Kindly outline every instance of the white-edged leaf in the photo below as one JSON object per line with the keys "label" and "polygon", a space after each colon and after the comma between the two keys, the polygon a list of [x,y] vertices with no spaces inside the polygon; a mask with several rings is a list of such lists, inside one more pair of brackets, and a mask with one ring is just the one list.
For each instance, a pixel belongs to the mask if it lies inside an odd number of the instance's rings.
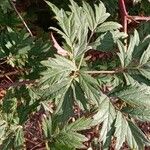
{"label": "white-edged leaf", "polygon": [[106,8],[102,2],[100,2],[97,6],[95,3],[94,8],[95,6],[95,10],[96,22],[96,26],[97,26],[105,21],[110,15],[109,13],[106,13]]}
{"label": "white-edged leaf", "polygon": [[101,103],[101,98],[100,100],[101,95],[98,85],[98,84],[97,80],[96,80],[89,75],[87,74],[83,74],[85,73],[80,72],[79,81],[79,83],[81,87],[84,92],[87,99],[91,101],[91,103],[96,104],[98,106],[99,103]]}
{"label": "white-edged leaf", "polygon": [[126,113],[132,117],[139,120],[144,121],[150,121],[150,110],[148,106],[148,108],[140,107],[126,107],[121,110],[125,113]]}
{"label": "white-edged leaf", "polygon": [[111,130],[111,126],[116,116],[116,112],[114,107],[111,103],[109,99],[106,95],[102,95],[101,98],[101,104],[99,104],[98,111],[93,117],[93,124],[98,124],[103,123],[102,128],[100,132],[100,140],[104,142],[105,144],[105,140],[106,142],[108,132]]}
{"label": "white-edged leaf", "polygon": [[131,105],[140,106],[146,107],[150,106],[150,87],[145,85],[141,85],[139,86],[129,86],[125,87],[122,89],[120,89],[112,93],[112,95],[118,97],[122,100]]}
{"label": "white-edged leaf", "polygon": [[149,145],[150,143],[150,142],[146,137],[142,131],[134,124],[130,121],[127,121],[125,117],[119,112],[118,113],[115,125],[116,127],[115,137],[117,138],[116,143],[116,150],[119,150],[121,147],[123,143],[126,140],[128,144],[131,149],[142,150],[144,150],[144,145]]}
{"label": "white-edged leaf", "polygon": [[91,128],[93,119],[89,118],[88,118],[83,117],[78,119],[74,122],[73,122],[70,124],[64,127],[64,130],[67,131],[78,131],[85,130]]}
{"label": "white-edged leaf", "polygon": [[150,43],[148,47],[145,51],[144,51],[140,59],[140,65],[143,65],[147,63],[150,58]]}
{"label": "white-edged leaf", "polygon": [[96,23],[95,19],[95,15],[94,12],[92,8],[87,2],[83,1],[83,8],[85,11],[86,16],[90,30],[93,31],[95,26],[95,21]]}
{"label": "white-edged leaf", "polygon": [[107,32],[108,31],[120,29],[120,28],[123,26],[119,24],[119,23],[111,21],[107,21],[109,22],[105,22],[98,27],[96,31],[97,32]]}
{"label": "white-edged leaf", "polygon": [[117,137],[115,148],[116,150],[120,150],[120,148],[121,148],[123,143],[125,142],[126,138],[127,127],[127,123],[125,119],[121,118],[123,117],[121,113],[119,112],[118,111],[117,116],[115,124],[116,129],[114,135],[116,137]]}

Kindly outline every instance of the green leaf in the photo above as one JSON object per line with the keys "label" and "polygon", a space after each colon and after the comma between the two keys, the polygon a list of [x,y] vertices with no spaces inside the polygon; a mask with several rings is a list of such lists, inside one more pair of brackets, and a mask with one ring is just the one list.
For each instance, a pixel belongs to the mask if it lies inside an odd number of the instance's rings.
{"label": "green leaf", "polygon": [[147,63],[150,57],[150,43],[148,47],[146,50],[145,50],[140,59],[140,65],[143,65]]}
{"label": "green leaf", "polygon": [[99,104],[98,111],[93,117],[93,124],[99,124],[103,122],[102,128],[100,132],[100,136],[101,142],[102,140],[105,144],[105,140],[106,142],[108,132],[111,130],[111,126],[116,116],[116,112],[114,107],[111,103],[109,99],[106,95],[102,95],[101,98],[101,103]]}
{"label": "green leaf", "polygon": [[85,147],[82,143],[88,140],[85,136],[80,134],[76,132],[68,131],[70,132],[62,132],[59,134],[58,135],[56,138],[56,144],[60,146],[59,147],[65,146],[69,148],[85,148]]}
{"label": "green leaf", "polygon": [[45,137],[46,138],[51,140],[52,136],[54,131],[52,131],[52,120],[51,116],[50,116],[46,118],[47,117],[43,115],[42,122],[42,127],[43,133]]}
{"label": "green leaf", "polygon": [[109,22],[105,22],[98,27],[96,31],[97,32],[107,32],[108,31],[120,29],[120,28],[123,26],[119,24],[119,23],[111,21],[107,21]]}
{"label": "green leaf", "polygon": [[59,105],[55,113],[56,114],[58,115],[60,121],[63,122],[68,121],[69,118],[73,116],[73,110],[74,102],[73,91],[71,87],[69,87],[67,91],[64,96],[65,97],[60,98],[63,100],[60,100]]}
{"label": "green leaf", "polygon": [[84,92],[81,87],[79,83],[78,82],[74,82],[73,86],[72,89],[73,87],[73,92],[75,101],[78,105],[80,109],[85,110],[89,109],[87,108],[88,106],[87,107],[88,103],[88,102],[85,96]]}
{"label": "green leaf", "polygon": [[0,144],[2,144],[2,142],[5,138],[6,131],[7,127],[7,122],[4,120],[0,120],[0,134],[1,132],[0,137]]}
{"label": "green leaf", "polygon": [[7,135],[0,146],[0,149],[5,150],[9,150],[10,149],[11,150],[12,149],[14,142],[13,144],[14,140],[14,133],[11,133]]}
{"label": "green leaf", "polygon": [[96,23],[98,25],[104,22],[110,15],[109,13],[106,13],[106,9],[105,5],[101,2],[97,5],[94,5],[95,9]]}
{"label": "green leaf", "polygon": [[79,133],[76,132],[78,131],[85,130],[90,128],[91,126],[92,120],[91,118],[87,119],[85,118],[81,118],[79,119],[78,119],[74,122],[73,122],[70,124],[64,126],[64,127],[57,136],[56,139],[56,144],[58,144],[60,146],[66,146],[70,148],[85,148],[85,145],[84,147],[83,142],[87,141],[88,139],[83,135]]}
{"label": "green leaf", "polygon": [[23,128],[21,125],[15,132],[14,145],[14,147],[16,150],[20,150],[24,149],[24,145],[25,141],[24,136]]}
{"label": "green leaf", "polygon": [[78,119],[74,122],[73,122],[70,124],[66,126],[65,126],[63,130],[68,131],[78,131],[85,130],[91,128],[92,124],[92,121],[94,121],[90,118],[85,118],[83,117]]}
{"label": "green leaf", "polygon": [[93,31],[95,28],[95,22],[96,24],[95,16],[94,12],[92,8],[87,2],[83,1],[83,9],[85,10],[86,16],[90,30]]}
{"label": "green leaf", "polygon": [[50,60],[42,61],[41,63],[48,68],[47,69],[47,70],[40,74],[44,75],[43,76],[40,81],[40,84],[47,85],[49,84],[50,85],[58,81],[64,80],[65,78],[69,77],[72,72],[77,70],[76,64],[71,61],[61,56],[56,55],[56,58],[50,58]]}
{"label": "green leaf", "polygon": [[101,104],[101,95],[98,84],[97,80],[96,80],[89,75],[87,74],[83,74],[85,73],[80,72],[79,81],[79,83],[82,89],[85,93],[87,99],[89,99],[92,103],[97,105],[97,107],[100,102]]}
{"label": "green leaf", "polygon": [[123,112],[128,114],[129,115],[133,118],[137,119],[141,121],[150,121],[150,109],[149,108],[137,107],[126,107],[124,108],[120,111],[124,111]]}
{"label": "green leaf", "polygon": [[129,146],[131,149],[144,150],[144,145],[149,145],[150,143],[150,142],[139,128],[134,124],[130,121],[127,121],[123,115],[119,112],[118,111],[116,122],[115,124],[116,128],[115,137],[117,138],[116,143],[116,150],[119,150],[120,149],[124,141],[127,140],[127,142]]}
{"label": "green leaf", "polygon": [[133,149],[143,150],[142,149],[144,150],[144,145],[150,146],[148,145],[150,145],[150,141],[149,141],[141,130],[134,124],[130,121],[128,121],[127,135],[127,139],[128,145]]}
{"label": "green leaf", "polygon": [[115,96],[119,98],[129,104],[135,106],[133,105],[137,106],[141,106],[146,107],[150,106],[150,87],[149,87],[145,85],[140,85],[142,86],[129,86],[125,87],[122,89],[118,89],[118,90],[113,92],[113,93],[110,95]]}
{"label": "green leaf", "polygon": [[117,54],[119,57],[121,64],[122,67],[126,67],[125,66],[126,52],[125,47],[121,41],[118,41],[117,43],[120,53],[117,53]]}
{"label": "green leaf", "polygon": [[116,130],[114,134],[115,138],[116,136],[117,138],[115,149],[117,150],[121,150],[119,149],[121,148],[123,143],[125,142],[126,138],[127,129],[127,125],[126,118],[125,120],[120,112],[119,113],[118,111],[116,120],[115,124]]}

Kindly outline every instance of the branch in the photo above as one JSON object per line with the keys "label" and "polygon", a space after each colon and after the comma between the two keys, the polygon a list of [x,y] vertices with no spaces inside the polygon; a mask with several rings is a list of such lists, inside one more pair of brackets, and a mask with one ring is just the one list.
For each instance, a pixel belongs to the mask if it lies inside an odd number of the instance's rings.
{"label": "branch", "polygon": [[10,3],[19,17],[22,22],[26,28],[29,33],[30,33],[31,37],[33,37],[33,35],[31,31],[28,26],[19,12],[15,6],[15,4],[11,1],[13,0],[9,0]]}
{"label": "branch", "polygon": [[90,74],[113,74],[117,72],[115,71],[84,71],[85,73]]}
{"label": "branch", "polygon": [[122,22],[123,30],[126,34],[127,32],[127,27],[128,23],[132,22],[135,21],[133,22],[144,21],[150,21],[150,15],[149,17],[141,16],[130,16],[127,11],[126,9],[125,0],[119,0],[119,9]]}
{"label": "branch", "polygon": [[150,21],[150,16],[147,17],[143,16],[132,16],[128,15],[127,17],[129,20],[137,22],[138,21]]}
{"label": "branch", "polygon": [[114,70],[110,71],[106,71],[108,70],[104,71],[103,70],[101,71],[96,71],[98,70],[92,71],[84,71],[85,73],[90,74],[112,74],[121,73],[126,69],[121,68],[119,69]]}

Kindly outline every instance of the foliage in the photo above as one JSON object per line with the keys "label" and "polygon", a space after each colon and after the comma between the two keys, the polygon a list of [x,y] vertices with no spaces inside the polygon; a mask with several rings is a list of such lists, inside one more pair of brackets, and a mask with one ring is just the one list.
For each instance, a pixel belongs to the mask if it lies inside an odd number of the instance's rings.
{"label": "foliage", "polygon": [[[122,25],[115,21],[114,15],[110,16],[111,14],[107,12],[105,5],[110,8],[108,1],[102,2],[96,2],[92,5],[85,1],[79,4],[71,0],[67,9],[59,8],[48,0],[46,3],[54,13],[54,17],[59,25],[50,27],[50,31],[55,37],[59,37],[55,42],[45,38],[39,38],[31,36],[26,30],[22,30],[23,26],[18,20],[18,17],[14,18],[14,14],[10,14],[11,22],[0,14],[0,62],[13,69],[18,71],[19,74],[15,77],[16,82],[9,87],[5,96],[0,102],[0,149],[5,150],[13,149],[18,150],[26,149],[24,127],[30,115],[38,111],[42,113],[41,126],[46,149],[56,150],[69,150],[94,148],[95,145],[85,146],[89,140],[85,133],[96,128],[98,136],[91,139],[91,143],[98,138],[96,148],[109,149],[113,138],[116,142],[115,149],[118,150],[123,146],[123,143],[127,143],[130,149],[143,150],[145,146],[149,146],[150,142],[147,137],[136,124],[136,120],[145,121],[150,121],[149,111],[150,101],[149,103],[150,93],[149,85],[150,83],[150,39],[149,35],[145,35],[149,30],[147,23],[143,23],[138,29],[128,35],[120,31]],[[8,1],[4,1],[1,5],[0,13],[7,16],[10,12],[10,5],[6,5]],[[88,54],[91,49],[100,55],[100,59],[94,60]],[[58,51],[58,45],[67,54],[62,56],[55,52],[56,48]],[[4,73],[3,77],[9,77]],[[117,9],[116,2],[114,9]],[[21,25],[21,29],[17,26]],[[75,113],[78,109],[78,114]]]}

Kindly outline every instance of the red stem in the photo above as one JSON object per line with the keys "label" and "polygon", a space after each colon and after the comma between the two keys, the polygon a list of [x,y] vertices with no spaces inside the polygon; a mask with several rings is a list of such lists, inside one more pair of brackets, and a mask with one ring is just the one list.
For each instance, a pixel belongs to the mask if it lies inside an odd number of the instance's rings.
{"label": "red stem", "polygon": [[126,34],[127,32],[127,26],[129,22],[127,21],[133,22],[131,21],[136,21],[134,22],[139,21],[150,21],[150,15],[149,17],[141,16],[132,16],[128,15],[128,13],[126,9],[125,0],[120,0],[118,1],[119,5],[119,9],[121,18],[121,22],[123,26],[123,30]]}

